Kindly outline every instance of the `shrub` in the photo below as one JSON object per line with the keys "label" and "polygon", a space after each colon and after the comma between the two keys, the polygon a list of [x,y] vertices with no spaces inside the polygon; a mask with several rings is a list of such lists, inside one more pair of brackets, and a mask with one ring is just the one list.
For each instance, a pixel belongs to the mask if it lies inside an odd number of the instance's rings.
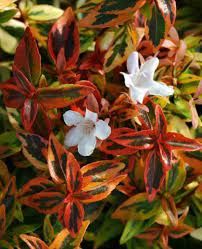
{"label": "shrub", "polygon": [[200,111],[202,88],[201,66],[200,27],[198,11],[200,3],[180,1],[176,19],[176,0],[161,1],[131,0],[126,1],[118,0],[48,1],[2,0],[0,4],[0,81],[1,99],[0,116],[1,122],[0,145],[0,248],[37,249],[96,248],[167,248],[181,246],[179,238],[185,237],[186,249],[196,245],[200,246],[201,235],[202,187],[201,176],[202,136]]}

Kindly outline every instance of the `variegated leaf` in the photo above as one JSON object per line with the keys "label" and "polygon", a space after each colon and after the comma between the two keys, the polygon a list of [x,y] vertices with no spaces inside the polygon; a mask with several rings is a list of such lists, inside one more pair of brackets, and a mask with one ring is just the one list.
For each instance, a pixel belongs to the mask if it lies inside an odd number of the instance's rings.
{"label": "variegated leaf", "polygon": [[48,50],[50,55],[54,62],[55,62],[58,73],[62,73],[63,71],[69,67],[74,67],[76,63],[79,56],[80,48],[79,33],[77,24],[72,10],[70,6],[64,13],[55,23],[49,33],[48,44]]}
{"label": "variegated leaf", "polygon": [[64,213],[64,218],[63,216],[65,226],[68,230],[71,236],[74,237],[78,234],[81,228],[83,219],[84,219],[84,211],[83,204],[77,200],[75,199],[74,199],[67,202]]}
{"label": "variegated leaf", "polygon": [[147,194],[145,193],[142,193],[134,195],[120,205],[115,211],[112,216],[113,218],[117,218],[123,220],[131,220],[129,219],[136,220],[145,220],[150,218],[159,213],[161,205],[159,198],[156,198],[153,202],[149,202],[147,198]]}
{"label": "variegated leaf", "polygon": [[146,159],[146,163],[144,175],[144,179],[146,187],[146,189],[149,195],[148,197],[151,202],[156,196],[156,194],[160,189],[165,178],[165,172],[163,168],[163,164],[160,157],[159,153],[155,150],[151,150],[148,154]]}
{"label": "variegated leaf", "polygon": [[41,75],[41,58],[38,49],[37,44],[33,37],[29,27],[27,27],[25,31],[24,35],[19,44],[16,50],[14,61],[14,65],[22,72],[27,79],[35,85],[37,85],[40,77]]}
{"label": "variegated leaf", "polygon": [[109,196],[114,189],[115,189],[118,184],[126,178],[126,174],[121,174],[117,176],[105,181],[102,183],[98,184],[90,183],[81,190],[88,196],[81,201],[84,203],[90,203],[99,201],[104,199]]}
{"label": "variegated leaf", "polygon": [[42,170],[46,170],[48,169],[47,164],[47,152],[48,142],[43,138],[38,135],[34,134],[28,133],[19,132],[17,135],[18,139],[21,140],[23,153],[28,160],[38,169]]}
{"label": "variegated leaf", "polygon": [[30,249],[48,249],[49,247],[40,239],[36,237],[29,235],[24,234],[20,235],[20,237],[27,245]]}
{"label": "variegated leaf", "polygon": [[80,24],[82,27],[103,28],[115,26],[119,24],[121,24],[127,21],[132,18],[133,14],[137,9],[142,7],[145,3],[145,1],[135,0],[121,1],[123,0],[111,0],[113,1],[106,0],[102,0],[100,4],[97,5],[96,4],[94,8],[87,12],[87,15],[81,20]]}

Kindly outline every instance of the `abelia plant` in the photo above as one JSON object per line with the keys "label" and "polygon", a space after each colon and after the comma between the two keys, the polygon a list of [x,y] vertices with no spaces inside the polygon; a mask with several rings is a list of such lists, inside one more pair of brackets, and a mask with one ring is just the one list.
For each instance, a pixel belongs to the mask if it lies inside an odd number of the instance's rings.
{"label": "abelia plant", "polygon": [[19,198],[20,202],[37,209],[40,212],[47,214],[58,213],[59,217],[64,225],[68,229],[70,234],[74,237],[80,230],[84,216],[84,204],[96,202],[101,200],[107,197],[126,176],[125,174],[120,174],[120,171],[124,169],[124,164],[119,162],[106,160],[89,164],[80,168],[79,164],[73,155],[64,148],[52,134],[50,136],[47,159],[49,171],[53,181],[49,180],[48,178],[38,177],[31,180],[25,184],[19,194]]}
{"label": "abelia plant", "polygon": [[[202,175],[201,164],[202,150],[201,109],[201,76],[200,29],[198,11],[199,6],[193,0],[193,6],[186,1],[136,0],[116,0],[48,1],[45,5],[43,0],[1,0],[0,8],[0,134],[0,249],[32,249],[127,248],[154,248],[159,249],[178,248],[186,243],[188,248],[197,248],[201,247]],[[179,11],[176,17],[176,3]]]}
{"label": "abelia plant", "polygon": [[149,199],[152,200],[163,183],[165,176],[166,172],[172,168],[172,150],[194,151],[202,149],[202,144],[193,139],[187,138],[180,134],[172,132],[167,132],[167,126],[165,117],[162,110],[159,105],[155,105],[154,108],[155,122],[154,126],[150,127],[149,126],[144,129],[140,131],[134,131],[130,129],[126,131],[121,128],[114,129],[111,136],[111,140],[123,146],[131,148],[135,150],[149,150],[149,151],[145,159],[145,169],[144,178],[147,191],[149,195]]}

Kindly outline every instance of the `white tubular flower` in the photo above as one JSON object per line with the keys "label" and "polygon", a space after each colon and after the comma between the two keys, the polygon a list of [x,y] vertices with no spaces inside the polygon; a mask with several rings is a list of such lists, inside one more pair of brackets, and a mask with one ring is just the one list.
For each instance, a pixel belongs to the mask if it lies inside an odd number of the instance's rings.
{"label": "white tubular flower", "polygon": [[148,60],[139,68],[138,56],[138,52],[134,52],[128,57],[127,64],[127,69],[129,73],[130,74],[124,73],[122,72],[123,75],[125,80],[125,85],[129,88],[129,92],[131,99],[140,103],[142,103],[144,99],[145,96],[150,95],[166,96],[173,95],[174,91],[173,87],[167,85],[161,82],[158,82],[153,80],[155,71],[157,68],[159,64],[159,59],[155,57],[152,58]]}
{"label": "white tubular flower", "polygon": [[86,109],[85,117],[83,117],[80,113],[73,111],[69,110],[63,114],[63,118],[66,125],[70,126],[74,126],[74,127],[70,129],[68,133],[66,134],[64,144],[68,147],[70,147],[78,145],[78,152],[83,156],[88,156],[92,154],[96,146],[97,138],[101,140],[105,140],[110,134],[111,133],[111,129],[107,122],[98,119],[98,117],[97,113],[91,112],[90,110]]}

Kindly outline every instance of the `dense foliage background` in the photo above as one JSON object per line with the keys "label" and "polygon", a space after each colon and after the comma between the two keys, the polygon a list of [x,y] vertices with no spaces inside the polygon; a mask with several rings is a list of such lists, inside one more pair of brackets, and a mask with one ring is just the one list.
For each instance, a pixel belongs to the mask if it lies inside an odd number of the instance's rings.
{"label": "dense foliage background", "polygon": [[[202,248],[202,154],[201,150],[202,134],[202,48],[201,44],[202,36],[202,6],[201,1],[147,0],[111,0],[0,0],[0,166],[0,249],[41,249],[90,248],[110,249],[115,248],[138,249],[145,248]],[[79,154],[76,147],[65,149],[63,140],[70,127],[65,125],[62,114],[69,110],[76,111],[84,115],[86,108],[97,113],[101,120],[107,120],[112,130],[111,136],[98,145],[91,157],[85,157]],[[141,62],[154,56],[158,57],[160,63],[155,73],[155,79],[174,87],[174,95],[169,97],[155,96],[146,97],[143,103],[134,103],[129,96],[121,72],[127,72],[127,59],[134,50],[139,52]],[[161,134],[162,151],[149,151],[155,147],[157,142],[152,140],[154,131]],[[152,153],[155,153],[156,162],[151,162]],[[132,208],[127,206],[130,199]],[[92,166],[93,161],[99,163]]]}

